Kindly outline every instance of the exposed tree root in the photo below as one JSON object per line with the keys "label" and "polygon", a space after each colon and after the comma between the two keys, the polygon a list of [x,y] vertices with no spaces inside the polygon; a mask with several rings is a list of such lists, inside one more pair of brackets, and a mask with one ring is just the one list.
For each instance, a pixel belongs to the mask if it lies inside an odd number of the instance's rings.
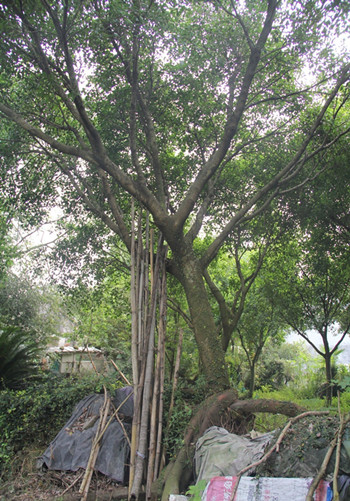
{"label": "exposed tree root", "polygon": [[234,390],[227,390],[225,392],[213,395],[204,401],[199,407],[190,421],[184,436],[184,445],[180,450],[174,462],[170,468],[163,488],[162,501],[167,501],[170,494],[179,494],[185,479],[188,483],[192,474],[192,464],[194,453],[196,440],[201,436],[208,427],[219,424],[220,416],[237,398],[237,392]]}
{"label": "exposed tree root", "polygon": [[263,412],[275,414],[281,414],[285,415],[289,417],[293,417],[298,415],[305,411],[305,408],[299,406],[291,402],[285,401],[280,401],[269,399],[250,399],[248,400],[237,400],[232,404],[230,405],[230,409],[239,413],[244,414],[250,414],[252,413]]}

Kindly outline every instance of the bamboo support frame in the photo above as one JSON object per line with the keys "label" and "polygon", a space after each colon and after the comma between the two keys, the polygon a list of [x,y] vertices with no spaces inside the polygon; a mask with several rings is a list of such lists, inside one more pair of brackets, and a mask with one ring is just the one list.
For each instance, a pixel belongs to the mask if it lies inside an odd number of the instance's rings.
{"label": "bamboo support frame", "polygon": [[[149,216],[144,214],[140,211],[137,217],[134,204],[132,209],[131,262],[131,293],[132,315],[132,352],[134,399],[134,411],[131,442],[129,486],[128,498],[138,498],[144,476],[144,466],[147,465],[146,488],[149,497],[152,483],[159,470],[161,445],[163,405],[162,400],[164,389],[166,294],[165,266],[166,250],[163,246],[163,237],[159,236],[156,249],[154,230],[149,227]],[[159,310],[159,322],[157,325],[157,314]],[[145,221],[144,228],[141,224]]]}

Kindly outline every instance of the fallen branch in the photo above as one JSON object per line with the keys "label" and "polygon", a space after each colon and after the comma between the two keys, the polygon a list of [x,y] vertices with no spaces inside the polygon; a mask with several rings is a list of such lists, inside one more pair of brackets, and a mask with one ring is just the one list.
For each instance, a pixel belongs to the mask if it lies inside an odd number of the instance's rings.
{"label": "fallen branch", "polygon": [[230,409],[241,414],[254,414],[258,412],[277,414],[281,414],[285,415],[289,417],[294,417],[306,411],[306,409],[302,407],[291,402],[285,401],[279,401],[271,399],[250,399],[246,400],[237,400],[232,404],[230,405]]}
{"label": "fallen branch", "polygon": [[84,473],[84,471],[82,471],[70,485],[59,495],[62,496],[68,492],[76,483],[80,480]]}
{"label": "fallen branch", "polygon": [[330,411],[307,411],[289,420],[283,429],[278,438],[276,442],[266,454],[259,460],[251,464],[244,468],[239,472],[237,476],[237,480],[230,498],[230,501],[233,501],[239,485],[240,480],[243,474],[250,470],[250,469],[255,468],[267,460],[271,456],[274,451],[279,452],[279,448],[282,441],[292,424],[299,420],[311,415],[328,415]]}

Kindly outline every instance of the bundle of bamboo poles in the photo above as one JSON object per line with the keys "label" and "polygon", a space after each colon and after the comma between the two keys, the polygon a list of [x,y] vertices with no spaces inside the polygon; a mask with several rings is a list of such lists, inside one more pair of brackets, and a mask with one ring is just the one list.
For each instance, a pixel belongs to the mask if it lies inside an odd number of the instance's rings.
{"label": "bundle of bamboo poles", "polygon": [[141,212],[136,223],[134,207],[132,213],[133,226],[132,231],[131,266],[131,298],[132,320],[132,360],[134,395],[134,412],[132,428],[129,487],[129,499],[132,497],[138,499],[142,485],[146,483],[146,498],[150,497],[152,482],[157,478],[161,460],[161,456],[165,353],[166,311],[166,273],[165,266],[167,249],[160,234],[155,245],[154,231],[149,229],[149,219],[146,214],[144,225]]}

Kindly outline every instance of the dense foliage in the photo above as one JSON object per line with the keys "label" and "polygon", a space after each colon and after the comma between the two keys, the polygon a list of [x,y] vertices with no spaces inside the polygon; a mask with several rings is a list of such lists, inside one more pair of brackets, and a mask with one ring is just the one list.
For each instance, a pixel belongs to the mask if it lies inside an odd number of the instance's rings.
{"label": "dense foliage", "polygon": [[38,343],[33,332],[24,330],[20,327],[8,325],[0,322],[0,389],[7,388],[20,388],[28,385],[30,378],[35,376],[38,370],[39,356],[40,351]]}
{"label": "dense foliage", "polygon": [[104,378],[91,375],[67,378],[49,373],[42,374],[39,382],[32,384],[21,390],[6,389],[0,390],[0,426],[1,430],[0,457],[0,471],[6,472],[10,467],[16,451],[34,444],[45,449],[70,416],[75,405],[86,396],[91,393],[98,393],[103,391],[103,383],[111,392],[124,385],[114,377]]}

